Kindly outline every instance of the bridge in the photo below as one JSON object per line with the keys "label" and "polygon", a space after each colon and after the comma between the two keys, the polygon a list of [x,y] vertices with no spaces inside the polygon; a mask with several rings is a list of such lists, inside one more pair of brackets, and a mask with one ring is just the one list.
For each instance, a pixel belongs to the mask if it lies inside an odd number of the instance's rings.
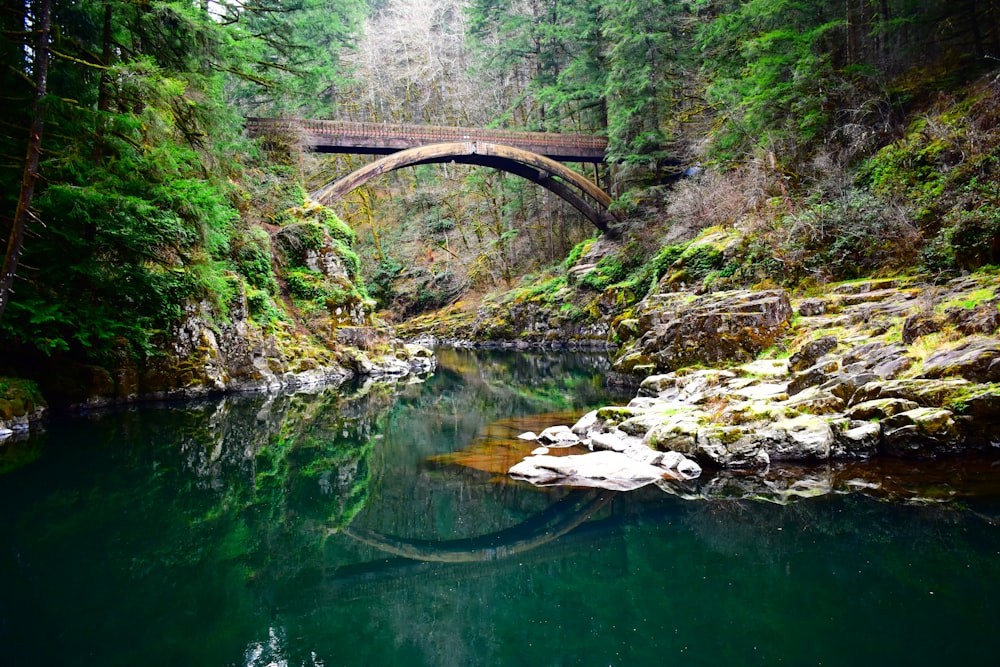
{"label": "bridge", "polygon": [[509,172],[536,183],[566,200],[604,233],[613,234],[611,224],[615,220],[608,211],[612,199],[600,187],[561,162],[599,163],[604,161],[608,140],[598,136],[395,124],[358,123],[342,121],[263,118],[247,118],[246,123],[247,133],[254,138],[284,138],[314,152],[374,155],[383,157],[310,193],[313,199],[329,205],[373,178],[400,168],[433,163],[455,163],[481,165]]}

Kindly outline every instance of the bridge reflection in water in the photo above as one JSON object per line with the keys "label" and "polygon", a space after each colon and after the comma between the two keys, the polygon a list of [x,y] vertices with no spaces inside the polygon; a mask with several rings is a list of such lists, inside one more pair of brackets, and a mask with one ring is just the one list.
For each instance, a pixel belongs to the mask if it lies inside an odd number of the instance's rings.
{"label": "bridge reflection in water", "polygon": [[390,554],[413,560],[454,563],[487,561],[500,559],[530,551],[553,541],[575,529],[608,503],[616,493],[612,491],[575,493],[555,503],[546,510],[511,528],[474,538],[438,541],[406,539],[349,526],[331,532],[338,532]]}

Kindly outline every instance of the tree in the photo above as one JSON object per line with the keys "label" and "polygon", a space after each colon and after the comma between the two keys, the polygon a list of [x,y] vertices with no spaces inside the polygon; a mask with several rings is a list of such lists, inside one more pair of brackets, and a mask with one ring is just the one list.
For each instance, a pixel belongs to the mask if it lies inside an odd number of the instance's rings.
{"label": "tree", "polygon": [[51,4],[50,0],[39,0],[34,16],[33,27],[38,39],[34,45],[32,69],[34,73],[35,98],[33,119],[27,142],[27,152],[16,210],[0,273],[0,320],[9,301],[18,263],[23,247],[25,231],[31,212],[40,159],[43,127],[43,105],[47,90]]}
{"label": "tree", "polygon": [[[281,30],[279,18],[300,10],[281,3],[179,3],[156,0],[52,0],[52,36],[46,104],[46,150],[40,155],[38,187],[30,203],[38,218],[23,246],[13,234],[4,254],[20,255],[16,298],[5,300],[0,335],[7,359],[11,350],[69,355],[81,360],[96,360],[125,351],[139,356],[148,351],[152,337],[180,317],[186,304],[203,298],[215,302],[221,313],[242,279],[233,239],[243,233],[238,211],[247,197],[240,167],[250,153],[242,138],[242,120],[225,94],[235,78],[269,86],[299,65],[294,37]],[[0,140],[6,152],[23,141],[32,118],[30,99],[35,96],[25,81],[43,72],[36,62],[45,50],[24,48],[25,12],[9,14],[4,11],[2,92],[11,111],[10,123],[0,127]],[[358,0],[307,4],[314,20],[324,7],[348,15]],[[14,172],[5,165],[0,170],[0,192],[17,191]],[[331,19],[325,34],[336,40],[345,39],[344,27]],[[19,227],[4,216],[3,233]]]}
{"label": "tree", "polygon": [[645,165],[657,171],[668,156],[670,139],[663,130],[669,116],[674,110],[671,97],[682,88],[687,64],[685,55],[691,46],[691,36],[681,4],[673,0],[651,3],[633,0],[606,5],[603,9],[603,35],[608,45],[605,89],[608,111],[609,160],[618,163]]}

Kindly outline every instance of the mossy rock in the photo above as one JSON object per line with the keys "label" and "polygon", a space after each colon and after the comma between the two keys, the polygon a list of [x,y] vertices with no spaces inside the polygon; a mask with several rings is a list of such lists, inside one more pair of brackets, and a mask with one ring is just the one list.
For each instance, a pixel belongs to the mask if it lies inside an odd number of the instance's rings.
{"label": "mossy rock", "polygon": [[45,409],[47,405],[36,383],[32,381],[19,378],[0,377],[0,420],[8,420],[18,417],[25,417],[33,414],[39,409]]}

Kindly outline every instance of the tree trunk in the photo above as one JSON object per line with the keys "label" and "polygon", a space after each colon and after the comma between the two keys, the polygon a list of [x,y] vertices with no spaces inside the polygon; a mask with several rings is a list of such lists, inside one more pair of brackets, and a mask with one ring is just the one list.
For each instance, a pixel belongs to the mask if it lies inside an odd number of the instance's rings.
{"label": "tree trunk", "polygon": [[39,0],[35,29],[39,35],[34,50],[34,60],[33,64],[36,90],[34,116],[29,137],[20,193],[15,216],[0,275],[0,319],[9,301],[18,262],[23,246],[26,224],[31,212],[35,184],[38,174],[43,124],[43,99],[46,94],[51,6],[51,0]]}

